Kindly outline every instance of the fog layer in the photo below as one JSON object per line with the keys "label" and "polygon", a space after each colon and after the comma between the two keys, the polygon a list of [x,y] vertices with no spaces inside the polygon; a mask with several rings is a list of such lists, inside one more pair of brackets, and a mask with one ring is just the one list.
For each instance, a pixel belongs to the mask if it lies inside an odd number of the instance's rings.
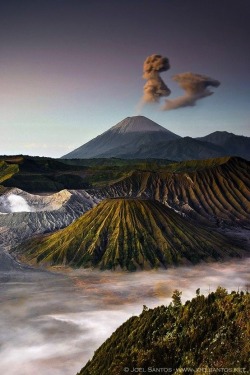
{"label": "fog layer", "polygon": [[215,290],[218,285],[224,286],[230,290],[246,289],[250,282],[248,270],[250,265],[250,258],[232,263],[225,263],[195,266],[190,268],[178,268],[165,271],[155,271],[131,273],[105,272],[100,272],[88,270],[70,272],[64,275],[35,272],[17,273],[13,271],[8,276],[0,271],[0,305],[0,373],[11,375],[74,375],[92,356],[94,352],[115,329],[132,315],[140,313],[144,304],[150,307],[170,303],[173,290],[177,288],[183,291],[182,300],[191,299],[195,294],[195,289],[200,288],[202,293],[207,294],[209,290]]}

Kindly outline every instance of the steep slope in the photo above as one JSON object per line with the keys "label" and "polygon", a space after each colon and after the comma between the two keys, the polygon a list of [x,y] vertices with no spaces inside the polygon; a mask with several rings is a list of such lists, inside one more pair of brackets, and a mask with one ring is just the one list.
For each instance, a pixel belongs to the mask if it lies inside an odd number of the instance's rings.
{"label": "steep slope", "polygon": [[102,134],[82,146],[62,157],[63,158],[85,158],[108,157],[119,157],[119,155],[128,154],[134,155],[139,148],[153,142],[154,143],[161,141],[168,141],[180,138],[179,136],[169,131],[163,127],[143,116],[136,116],[132,117],[128,117]]}
{"label": "steep slope", "polygon": [[200,161],[193,161],[171,164],[160,171],[156,172],[137,171],[127,178],[96,193],[100,197],[140,197],[150,199],[155,199],[174,209],[183,214],[196,219],[205,219],[222,226],[226,223],[233,225],[250,225],[250,162],[244,160],[239,158],[219,158]]}
{"label": "steep slope", "polygon": [[181,264],[197,263],[202,260],[206,261],[219,260],[231,256],[241,256],[241,251],[235,247],[224,237],[207,231],[200,227],[187,222],[177,214],[157,201],[151,201],[131,199],[110,199],[102,202],[81,217],[68,227],[51,235],[35,239],[26,244],[21,245],[17,252],[23,254],[26,260],[48,265],[64,264],[74,267],[98,267],[102,269],[113,269],[118,268],[131,270]]}
{"label": "steep slope", "polygon": [[250,367],[249,358],[250,343],[249,326],[249,316],[250,294],[232,292],[228,294],[226,290],[219,287],[216,291],[211,293],[206,297],[200,295],[182,305],[180,299],[180,292],[175,291],[173,295],[173,303],[168,306],[162,306],[152,309],[144,308],[140,316],[133,316],[118,328],[104,343],[96,352],[92,360],[88,362],[78,375],[94,375],[98,374],[121,375],[125,373],[135,373],[134,369],[140,369],[144,374],[157,373],[159,369],[166,369],[168,373],[177,374],[201,374],[212,369],[215,374],[223,369],[249,374]]}

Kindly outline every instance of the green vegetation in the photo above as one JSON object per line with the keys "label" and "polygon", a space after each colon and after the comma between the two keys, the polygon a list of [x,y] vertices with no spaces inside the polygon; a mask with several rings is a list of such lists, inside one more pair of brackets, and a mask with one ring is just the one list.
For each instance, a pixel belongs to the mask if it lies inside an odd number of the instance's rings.
{"label": "green vegetation", "polygon": [[156,268],[161,266],[166,267],[181,264],[193,264],[203,261],[221,260],[229,256],[241,256],[243,252],[224,237],[198,226],[194,226],[172,210],[157,201],[152,201],[133,199],[109,199],[102,202],[82,216],[69,226],[51,235],[40,237],[22,245],[17,251],[23,255],[24,260],[35,263],[37,262],[46,265],[68,265],[74,267],[97,267],[101,269],[117,269],[130,270]]}
{"label": "green vegetation", "polygon": [[3,184],[6,187],[16,187],[29,192],[55,192],[66,188],[73,189],[81,189],[90,187],[84,180],[83,176],[86,169],[85,167],[80,167],[76,166],[74,167],[66,165],[54,159],[42,157],[16,156],[11,157],[0,157],[10,168],[16,168],[14,173],[6,178]]}
{"label": "green vegetation", "polygon": [[[4,173],[4,186],[9,187],[16,187],[29,192],[55,192],[64,189],[87,189],[93,187],[103,187],[119,181],[131,175],[134,170],[157,170],[168,165],[171,161],[163,160],[139,160],[133,161],[113,158],[109,159],[55,159],[44,157],[34,157],[19,155],[21,156],[0,156],[0,162],[9,168],[10,173]],[[1,182],[1,171],[0,173],[0,184]]]}
{"label": "green vegetation", "polygon": [[228,162],[231,158],[229,157],[222,157],[220,158],[214,158],[203,160],[191,160],[187,161],[170,163],[167,168],[169,172],[171,171],[176,173],[196,171],[202,169],[210,168],[222,165]]}
{"label": "green vegetation", "polygon": [[250,366],[249,356],[250,348],[250,332],[249,328],[250,294],[241,292],[234,292],[228,293],[224,288],[218,287],[217,291],[211,293],[206,297],[197,291],[197,297],[183,304],[181,303],[179,290],[173,293],[173,302],[168,306],[162,306],[149,310],[145,305],[140,316],[134,316],[118,328],[106,342],[96,351],[92,360],[88,362],[78,375],[96,375],[100,374],[117,375],[123,375],[126,367],[128,375],[135,369],[144,369],[143,374],[152,374],[152,368],[162,368],[171,369],[168,373],[177,374],[201,375],[205,373],[232,373],[237,374],[242,373],[249,374]]}
{"label": "green vegetation", "polygon": [[14,164],[9,164],[4,161],[1,161],[0,159],[0,183],[1,183],[6,180],[10,179],[13,175],[19,171],[18,165]]}
{"label": "green vegetation", "polygon": [[[54,159],[46,157],[33,157],[20,155],[18,156],[0,156],[0,183],[4,181],[3,185],[7,187],[16,187],[29,192],[53,192],[65,189],[78,189],[99,188],[109,186],[130,177],[133,173],[141,171],[147,172],[158,173],[162,176],[166,176],[175,173],[193,172],[200,170],[207,169],[222,165],[228,162],[230,158],[221,158],[204,160],[180,162],[176,163],[172,161],[161,159],[137,159],[133,160],[113,158],[89,159]],[[7,171],[1,173],[4,167]]]}
{"label": "green vegetation", "polygon": [[119,168],[120,167],[125,167],[135,169],[158,169],[164,167],[174,162],[166,159],[124,159],[116,158],[110,157],[112,158],[105,158],[83,159],[57,159],[60,161],[68,165],[74,165],[92,167],[100,168],[113,167]]}

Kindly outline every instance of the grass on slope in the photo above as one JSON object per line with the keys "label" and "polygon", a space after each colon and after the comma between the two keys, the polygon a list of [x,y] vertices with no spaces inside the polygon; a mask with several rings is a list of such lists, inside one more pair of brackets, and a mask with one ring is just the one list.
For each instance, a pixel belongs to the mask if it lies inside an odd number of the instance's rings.
{"label": "grass on slope", "polygon": [[19,171],[18,165],[16,164],[8,164],[4,161],[0,160],[0,183],[1,183],[6,180],[10,179],[13,175]]}
{"label": "grass on slope", "polygon": [[173,265],[196,263],[203,261],[221,260],[229,256],[241,256],[241,251],[233,246],[223,237],[187,222],[177,214],[157,201],[151,201],[132,199],[109,199],[102,202],[78,219],[68,227],[53,234],[35,239],[23,245],[17,250],[22,253],[27,261],[32,261],[47,265],[68,265],[74,267],[97,267],[101,269],[114,269],[119,268],[132,271],[138,269],[156,268],[161,266],[165,267]]}
{"label": "grass on slope", "polygon": [[166,169],[170,172],[170,171],[175,173],[186,172],[196,171],[201,169],[212,168],[226,163],[232,158],[230,157],[222,157],[218,158],[213,158],[202,160],[192,160],[179,162],[175,162],[168,165]]}

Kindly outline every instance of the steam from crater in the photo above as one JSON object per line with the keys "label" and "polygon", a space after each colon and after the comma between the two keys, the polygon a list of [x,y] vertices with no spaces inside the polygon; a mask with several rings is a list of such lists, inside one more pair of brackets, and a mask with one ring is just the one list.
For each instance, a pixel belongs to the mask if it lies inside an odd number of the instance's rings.
{"label": "steam from crater", "polygon": [[10,194],[8,197],[9,206],[10,212],[14,213],[15,212],[30,212],[31,210],[30,206],[24,198],[18,195],[14,194]]}

